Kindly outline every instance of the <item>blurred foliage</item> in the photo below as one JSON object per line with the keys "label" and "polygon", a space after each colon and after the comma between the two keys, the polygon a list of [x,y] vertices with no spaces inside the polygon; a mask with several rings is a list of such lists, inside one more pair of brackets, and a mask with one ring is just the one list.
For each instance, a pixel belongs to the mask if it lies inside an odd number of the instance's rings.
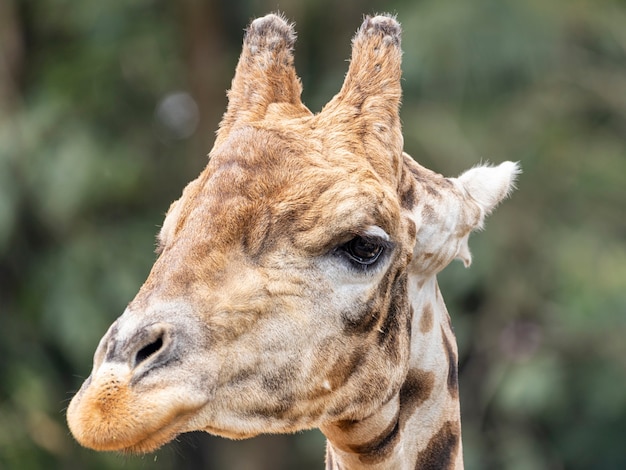
{"label": "blurred foliage", "polygon": [[[465,460],[467,469],[626,469],[626,27],[626,3],[615,0],[476,0],[469,2],[422,0],[369,1],[285,0],[279,7],[296,22],[299,35],[295,60],[304,84],[304,101],[316,111],[340,88],[350,50],[350,39],[365,12],[395,11],[404,27],[404,102],[402,110],[406,150],[425,166],[454,176],[483,159],[521,161],[524,171],[515,196],[490,218],[486,231],[471,238],[474,264],[469,272],[456,263],[443,272],[441,283],[459,340]],[[250,20],[276,8],[276,3],[263,0],[200,1],[124,0],[1,0],[0,17],[0,469],[227,468],[245,469],[322,468],[324,441],[319,431],[233,442],[194,432],[150,456],[133,457],[82,450],[71,438],[64,422],[64,407],[90,369],[92,354],[102,334],[142,284],[154,259],[153,237],[169,204],[205,164],[241,45],[242,30]]]}

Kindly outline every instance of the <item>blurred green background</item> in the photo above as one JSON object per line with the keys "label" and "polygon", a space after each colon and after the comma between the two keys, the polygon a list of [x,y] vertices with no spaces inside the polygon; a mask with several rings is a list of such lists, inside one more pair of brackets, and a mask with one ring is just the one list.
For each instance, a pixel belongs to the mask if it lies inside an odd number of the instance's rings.
{"label": "blurred green background", "polygon": [[467,469],[626,469],[626,2],[614,0],[481,0],[463,1],[197,0],[0,0],[0,469],[322,469],[325,443],[319,431],[233,442],[199,433],[186,435],[152,455],[136,457],[97,453],[79,448],[64,424],[67,401],[90,371],[92,355],[100,337],[138,290],[154,260],[154,236],[170,203],[205,165],[240,50],[242,33],[250,19],[280,8],[297,26],[296,66],[304,84],[304,102],[316,112],[338,91],[346,70],[351,38],[365,13],[393,11],[403,24],[404,78],[403,120],[406,150],[425,166],[452,176],[481,161],[521,160],[523,171],[517,192],[488,220],[487,229],[470,240],[475,264],[467,271],[457,262],[444,271],[440,281],[459,339],[464,448]]}

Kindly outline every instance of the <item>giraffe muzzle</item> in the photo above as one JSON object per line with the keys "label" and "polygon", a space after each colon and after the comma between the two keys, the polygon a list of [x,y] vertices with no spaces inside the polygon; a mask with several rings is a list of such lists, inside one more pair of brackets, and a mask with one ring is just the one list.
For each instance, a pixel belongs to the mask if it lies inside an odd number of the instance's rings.
{"label": "giraffe muzzle", "polygon": [[[198,411],[211,397],[198,392],[199,388],[186,389],[167,379],[173,365],[183,362],[185,336],[175,324],[163,322],[154,322],[143,324],[128,316],[117,320],[102,339],[96,353],[92,373],[70,403],[67,416],[70,429],[78,441],[84,446],[99,450],[138,452],[152,451],[178,434],[186,431],[187,413]],[[155,406],[154,403],[167,403],[167,406]]]}

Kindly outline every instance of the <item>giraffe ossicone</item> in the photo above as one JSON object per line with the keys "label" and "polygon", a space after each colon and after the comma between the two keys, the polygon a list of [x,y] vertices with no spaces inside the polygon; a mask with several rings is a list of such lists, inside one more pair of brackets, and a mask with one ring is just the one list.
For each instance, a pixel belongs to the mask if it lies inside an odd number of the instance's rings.
{"label": "giraffe ossicone", "polygon": [[468,234],[483,226],[484,218],[510,192],[519,169],[516,163],[475,167],[457,178],[446,178],[422,167],[404,152],[399,114],[401,69],[400,24],[390,16],[367,17],[354,38],[350,66],[341,90],[317,115],[310,112],[300,100],[301,86],[293,65],[294,30],[281,16],[272,14],[251,22],[228,97],[229,102],[206,167],[169,209],[160,232],[158,256],[149,275],[133,301],[107,331],[96,350],[91,374],[71,401],[67,414],[70,431],[82,445],[98,450],[149,452],[187,431],[200,430],[231,438],[246,438],[262,433],[283,433],[318,427],[328,437],[326,468],[462,468],[456,345],[450,322],[435,275],[456,257],[469,264]]}

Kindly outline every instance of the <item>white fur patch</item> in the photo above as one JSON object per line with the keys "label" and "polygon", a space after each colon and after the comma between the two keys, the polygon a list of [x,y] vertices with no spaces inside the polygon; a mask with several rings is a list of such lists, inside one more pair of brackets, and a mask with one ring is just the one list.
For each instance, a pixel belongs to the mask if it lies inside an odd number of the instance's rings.
{"label": "white fur patch", "polygon": [[521,168],[517,162],[506,161],[497,166],[480,166],[472,168],[461,175],[457,180],[461,186],[477,203],[484,210],[485,214],[489,214],[493,209],[515,189],[515,182],[517,177],[521,172]]}

